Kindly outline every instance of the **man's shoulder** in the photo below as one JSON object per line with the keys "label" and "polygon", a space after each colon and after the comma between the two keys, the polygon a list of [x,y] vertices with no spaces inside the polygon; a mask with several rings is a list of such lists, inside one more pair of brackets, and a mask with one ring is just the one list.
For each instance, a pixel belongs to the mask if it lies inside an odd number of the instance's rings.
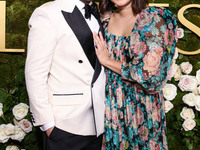
{"label": "man's shoulder", "polygon": [[69,0],[71,1],[65,0],[67,1],[63,0],[53,0],[55,1],[51,1],[43,4],[34,10],[38,11],[42,11],[51,13],[55,14],[54,13],[61,10],[69,12],[72,12],[73,8],[74,10],[75,3],[74,5],[73,1]]}
{"label": "man's shoulder", "polygon": [[44,11],[51,11],[55,10],[59,8],[59,3],[56,2],[58,1],[51,1],[46,3],[45,3],[35,9],[37,11],[41,11],[39,10]]}

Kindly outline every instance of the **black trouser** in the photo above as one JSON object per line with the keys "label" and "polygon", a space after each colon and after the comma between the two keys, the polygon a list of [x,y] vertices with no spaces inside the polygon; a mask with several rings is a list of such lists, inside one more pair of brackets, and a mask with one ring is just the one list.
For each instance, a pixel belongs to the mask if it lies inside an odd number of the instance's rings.
{"label": "black trouser", "polygon": [[43,138],[44,144],[44,150],[101,150],[102,143],[102,139],[103,135],[98,136],[100,137],[92,136],[86,136],[76,135],[62,130],[56,127],[55,126],[52,132],[49,137],[47,136],[45,132],[44,133],[44,140]]}

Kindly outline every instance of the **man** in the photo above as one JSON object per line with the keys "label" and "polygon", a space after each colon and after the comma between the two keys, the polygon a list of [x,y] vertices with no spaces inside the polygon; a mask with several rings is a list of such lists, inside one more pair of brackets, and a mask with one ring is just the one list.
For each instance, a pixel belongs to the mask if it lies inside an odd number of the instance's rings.
{"label": "man", "polygon": [[[96,150],[101,149],[102,134],[104,129],[104,93],[105,83],[104,70],[96,57],[93,39],[93,32],[97,32],[102,29],[97,11],[97,10],[85,4],[89,4],[92,6],[96,6],[89,1],[91,0],[56,0],[52,2],[36,9],[30,18],[29,25],[30,30],[28,38],[28,50],[25,71],[26,81],[30,104],[30,110],[33,116],[32,121],[35,126],[40,126],[41,130],[45,131],[44,149],[51,150]],[[89,15],[91,11],[93,15]],[[94,9],[96,13],[92,11]]]}

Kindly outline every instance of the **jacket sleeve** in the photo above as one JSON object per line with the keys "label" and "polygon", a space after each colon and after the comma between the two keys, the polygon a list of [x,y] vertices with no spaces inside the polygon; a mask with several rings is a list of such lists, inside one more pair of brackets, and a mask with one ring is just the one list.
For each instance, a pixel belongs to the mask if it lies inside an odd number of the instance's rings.
{"label": "jacket sleeve", "polygon": [[56,31],[55,33],[56,28],[54,24],[53,20],[46,10],[42,7],[38,7],[33,13],[29,21],[29,25],[30,31],[29,30],[28,40],[27,57],[25,67],[25,76],[27,89],[29,97],[30,109],[33,119],[33,125],[38,126],[43,125],[54,121],[54,118],[51,106],[49,102],[48,95],[48,89],[47,85],[48,75],[50,70],[53,57],[54,51],[56,44]]}

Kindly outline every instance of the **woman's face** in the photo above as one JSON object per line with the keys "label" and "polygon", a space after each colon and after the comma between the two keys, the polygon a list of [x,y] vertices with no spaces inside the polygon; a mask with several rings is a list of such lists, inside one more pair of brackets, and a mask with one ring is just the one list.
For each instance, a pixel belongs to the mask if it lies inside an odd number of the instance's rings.
{"label": "woman's face", "polygon": [[133,2],[130,0],[111,0],[111,2],[112,2],[119,7],[127,6],[131,4]]}

